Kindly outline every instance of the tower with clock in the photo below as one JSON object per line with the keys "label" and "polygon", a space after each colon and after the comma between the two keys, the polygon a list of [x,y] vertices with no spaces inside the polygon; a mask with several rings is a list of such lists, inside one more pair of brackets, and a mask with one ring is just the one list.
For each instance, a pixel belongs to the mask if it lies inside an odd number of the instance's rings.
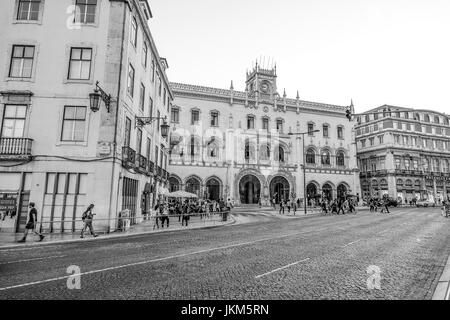
{"label": "tower with clock", "polygon": [[262,68],[257,61],[252,70],[246,74],[246,89],[251,97],[258,96],[260,100],[272,101],[274,98],[278,97],[276,82],[277,75],[276,74],[276,66],[270,69]]}

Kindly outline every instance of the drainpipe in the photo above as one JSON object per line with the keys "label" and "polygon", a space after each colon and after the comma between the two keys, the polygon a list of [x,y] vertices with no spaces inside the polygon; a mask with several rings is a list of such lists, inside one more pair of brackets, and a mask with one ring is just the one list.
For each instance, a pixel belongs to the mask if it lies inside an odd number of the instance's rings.
{"label": "drainpipe", "polygon": [[[121,79],[123,63],[124,41],[125,33],[126,13],[126,9],[128,4],[124,2],[123,5],[123,12],[122,35],[120,59],[119,70],[118,88],[117,95],[117,100],[115,114],[116,117],[115,122],[114,133],[113,152],[112,173],[111,180],[110,193],[110,197],[108,215],[108,227],[107,232],[110,233],[111,226],[110,226],[112,210],[111,205],[113,201],[114,176],[115,174],[115,161],[117,149],[117,140],[118,118],[119,104],[120,100],[121,84]],[[116,209],[117,211],[117,204]]]}

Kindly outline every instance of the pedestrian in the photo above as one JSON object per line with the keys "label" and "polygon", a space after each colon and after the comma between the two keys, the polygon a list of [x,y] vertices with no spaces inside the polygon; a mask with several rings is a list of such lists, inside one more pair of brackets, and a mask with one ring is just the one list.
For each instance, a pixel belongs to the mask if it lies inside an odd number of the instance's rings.
{"label": "pedestrian", "polygon": [[337,212],[338,216],[339,214],[342,210],[342,214],[345,214],[344,207],[342,199],[339,199],[338,202],[338,206],[337,204],[338,208]]}
{"label": "pedestrian", "polygon": [[85,232],[88,227],[92,236],[96,237],[99,235],[95,234],[92,223],[93,217],[95,215],[92,211],[93,207],[94,209],[94,204],[90,204],[86,210],[86,211],[83,212],[82,216],[82,220],[84,224],[83,229],[82,227],[80,238],[84,238],[84,232]]}
{"label": "pedestrian", "polygon": [[296,214],[297,204],[294,200],[292,203],[293,212],[294,216]]}
{"label": "pedestrian", "polygon": [[286,202],[286,204],[288,211],[288,215],[290,213],[291,203],[290,199],[289,198]]}
{"label": "pedestrian", "polygon": [[37,217],[37,211],[35,208],[35,204],[34,202],[30,202],[28,208],[29,206],[29,211],[26,224],[24,233],[22,239],[18,241],[22,243],[26,241],[26,238],[28,234],[29,230],[33,230],[33,233],[39,236],[39,241],[43,240],[45,236],[40,233],[36,231]]}
{"label": "pedestrian", "polygon": [[185,226],[187,227],[188,226],[188,222],[190,217],[191,207],[187,201],[186,202],[183,207],[182,222],[182,226],[186,225]]}
{"label": "pedestrian", "polygon": [[[159,223],[158,210],[156,209],[153,210],[151,210],[151,219],[153,219],[153,229],[154,231],[155,227],[158,229],[159,229]],[[154,207],[156,208],[156,206]]]}
{"label": "pedestrian", "polygon": [[279,214],[284,214],[284,201],[285,200],[281,199],[279,205],[280,206],[279,210]]}
{"label": "pedestrian", "polygon": [[166,226],[167,224],[167,228],[169,228],[169,212],[168,205],[166,204],[162,204],[159,209],[159,210],[161,217],[161,227],[164,228],[164,222],[167,221]]}

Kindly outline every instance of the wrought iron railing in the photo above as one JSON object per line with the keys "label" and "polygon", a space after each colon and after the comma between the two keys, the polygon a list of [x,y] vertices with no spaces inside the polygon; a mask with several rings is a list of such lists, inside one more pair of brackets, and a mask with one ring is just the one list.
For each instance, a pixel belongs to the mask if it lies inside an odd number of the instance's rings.
{"label": "wrought iron railing", "polygon": [[122,148],[122,165],[126,167],[135,167],[136,165],[136,154],[135,150],[127,146],[126,146]]}

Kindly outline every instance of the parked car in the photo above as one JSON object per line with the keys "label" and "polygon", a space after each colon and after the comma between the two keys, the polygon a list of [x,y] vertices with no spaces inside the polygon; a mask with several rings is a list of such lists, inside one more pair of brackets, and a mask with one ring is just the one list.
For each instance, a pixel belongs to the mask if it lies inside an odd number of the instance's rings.
{"label": "parked car", "polygon": [[427,200],[423,200],[417,201],[416,206],[419,207],[435,207],[435,202],[428,199]]}

